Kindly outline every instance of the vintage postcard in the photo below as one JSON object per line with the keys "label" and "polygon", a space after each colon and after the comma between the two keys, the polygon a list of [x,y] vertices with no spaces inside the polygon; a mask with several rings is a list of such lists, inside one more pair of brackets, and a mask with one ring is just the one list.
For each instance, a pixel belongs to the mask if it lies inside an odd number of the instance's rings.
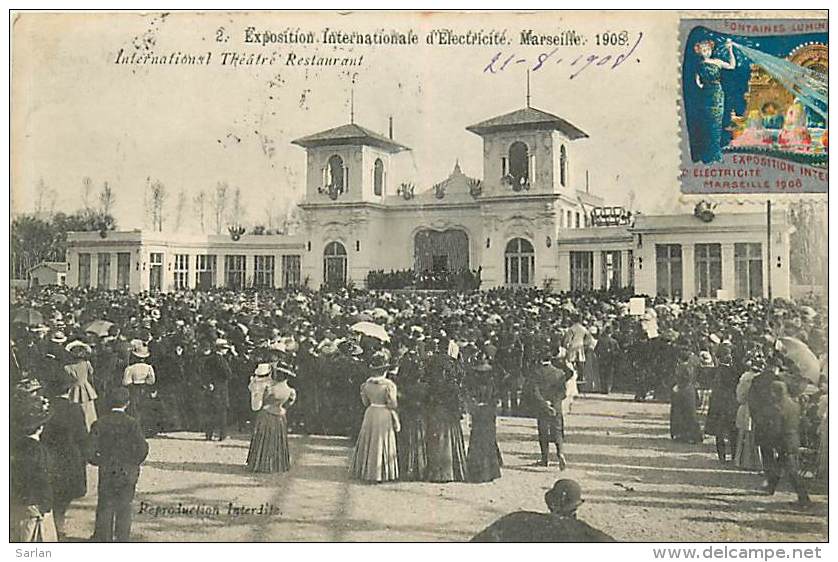
{"label": "vintage postcard", "polygon": [[[818,558],[828,537],[828,323],[827,258],[829,32],[826,12],[532,11],[317,11],[31,12],[11,12],[10,442],[10,541],[15,542],[570,542],[700,543],[697,557]],[[644,558],[693,557],[686,551],[638,545]],[[16,545],[16,557],[45,557],[60,545]],[[757,555],[740,543],[761,544]]]}

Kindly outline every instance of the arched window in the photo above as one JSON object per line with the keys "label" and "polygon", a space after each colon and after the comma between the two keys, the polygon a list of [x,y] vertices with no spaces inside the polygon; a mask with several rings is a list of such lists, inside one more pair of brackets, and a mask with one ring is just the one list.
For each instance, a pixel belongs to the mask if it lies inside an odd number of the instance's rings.
{"label": "arched window", "polygon": [[379,196],[383,195],[384,187],[384,164],[380,158],[375,160],[373,171],[373,177],[374,195]]}
{"label": "arched window", "polygon": [[338,288],[346,285],[347,269],[347,253],[342,243],[334,241],[326,245],[324,252],[324,282],[327,287],[332,288]]}
{"label": "arched window", "polygon": [[563,187],[567,185],[567,154],[566,149],[563,144],[560,149],[560,182]]}
{"label": "arched window", "polygon": [[529,151],[527,145],[519,140],[510,145],[508,154],[509,158],[509,174],[514,182],[520,185],[524,185],[529,183]]}
{"label": "arched window", "polygon": [[534,276],[535,254],[533,246],[528,240],[521,238],[514,238],[507,243],[505,251],[505,283],[510,286],[532,285]]}
{"label": "arched window", "polygon": [[348,185],[346,179],[346,170],[342,158],[338,155],[333,155],[328,159],[325,174],[324,181],[326,189],[335,188],[340,194],[348,190]]}

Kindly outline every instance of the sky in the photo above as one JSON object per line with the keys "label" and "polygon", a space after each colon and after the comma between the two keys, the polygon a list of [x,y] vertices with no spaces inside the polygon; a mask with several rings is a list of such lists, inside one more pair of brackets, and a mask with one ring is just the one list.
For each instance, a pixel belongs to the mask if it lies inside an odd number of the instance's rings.
{"label": "sky", "polygon": [[[148,181],[158,180],[167,187],[166,229],[173,228],[174,203],[181,189],[190,201],[201,190],[212,191],[220,180],[241,189],[248,223],[266,224],[268,213],[277,214],[304,194],[305,152],[291,140],[348,122],[350,92],[354,78],[355,122],[387,135],[388,117],[393,116],[395,140],[412,148],[393,160],[394,185],[409,180],[422,190],[447,177],[457,160],[466,174],[482,178],[482,142],[464,127],[525,106],[526,66],[534,67],[539,54],[553,52],[553,46],[518,45],[521,29],[554,36],[570,30],[588,39],[585,45],[559,47],[531,77],[532,105],[565,118],[591,136],[574,142],[576,188],[584,189],[585,170],[589,170],[591,191],[615,206],[626,204],[634,192],[633,208],[649,213],[690,210],[678,198],[678,121],[679,63],[677,21],[672,14],[458,14],[325,13],[233,14],[207,14],[29,14],[18,15],[12,30],[12,206],[15,213],[34,210],[37,184],[41,179],[57,194],[55,210],[72,211],[80,206],[83,178],[90,177],[96,190],[107,180],[117,197],[114,212],[121,229],[144,227],[143,198]],[[319,38],[323,28],[368,32],[383,29],[416,32],[420,42],[414,46],[246,45],[246,27],[259,31],[310,30]],[[513,44],[497,46],[428,46],[425,41],[429,29],[506,31]],[[124,53],[214,53],[210,66],[141,66],[114,63],[121,48]],[[284,65],[289,51],[300,57],[318,55],[364,57],[361,67],[306,67]],[[278,54],[277,65],[231,67],[216,64],[222,52]],[[596,46],[596,34],[625,30],[631,39],[627,46]],[[496,53],[529,61],[491,74],[484,69]],[[569,61],[593,54],[610,61],[578,71]],[[179,228],[197,229],[197,213],[189,206]],[[615,69],[611,64],[637,41],[636,49]]]}

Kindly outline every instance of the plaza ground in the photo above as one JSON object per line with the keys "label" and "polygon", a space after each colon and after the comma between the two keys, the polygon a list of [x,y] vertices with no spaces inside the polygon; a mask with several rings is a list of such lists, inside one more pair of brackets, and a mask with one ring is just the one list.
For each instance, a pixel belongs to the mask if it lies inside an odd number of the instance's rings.
{"label": "plaza ground", "polygon": [[[773,498],[758,494],[761,476],[719,464],[710,437],[701,445],[673,443],[668,434],[668,404],[632,402],[628,395],[586,396],[576,401],[567,422],[567,470],[561,473],[553,462],[549,468],[533,466],[539,456],[534,419],[498,418],[498,438],[505,462],[502,479],[487,484],[395,482],[375,486],[348,480],[350,446],[346,438],[291,436],[293,470],[281,475],[251,475],[244,470],[248,439],[243,434],[222,442],[207,442],[196,433],[179,433],[150,439],[150,456],[143,468],[135,501],[132,541],[464,541],[502,515],[517,510],[544,511],[543,494],[558,477],[574,478],[581,483],[586,500],[578,516],[622,541],[825,541],[827,537],[827,496],[813,495],[815,505],[803,511],[792,504],[796,498],[784,482]],[[89,468],[89,496],[75,502],[68,513],[68,540],[83,540],[92,534],[95,509],[95,469]],[[198,507],[201,514],[176,514],[179,505],[185,509]],[[269,514],[248,513],[240,508],[261,508]]]}

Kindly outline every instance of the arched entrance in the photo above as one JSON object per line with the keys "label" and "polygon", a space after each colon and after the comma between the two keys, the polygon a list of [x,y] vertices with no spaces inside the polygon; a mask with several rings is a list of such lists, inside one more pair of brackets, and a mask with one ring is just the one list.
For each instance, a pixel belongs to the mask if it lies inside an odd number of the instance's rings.
{"label": "arched entrance", "polygon": [[347,254],[344,245],[336,240],[326,245],[324,252],[324,284],[330,288],[337,288],[346,286],[347,272]]}
{"label": "arched entrance", "polygon": [[535,253],[532,244],[527,240],[523,238],[513,238],[507,244],[505,250],[505,283],[509,286],[528,286],[533,284],[535,265]]}
{"label": "arched entrance", "polygon": [[469,241],[468,234],[462,229],[451,229],[440,231],[429,229],[423,229],[416,233],[414,240],[414,268],[417,272],[432,271],[458,271],[469,268]]}

